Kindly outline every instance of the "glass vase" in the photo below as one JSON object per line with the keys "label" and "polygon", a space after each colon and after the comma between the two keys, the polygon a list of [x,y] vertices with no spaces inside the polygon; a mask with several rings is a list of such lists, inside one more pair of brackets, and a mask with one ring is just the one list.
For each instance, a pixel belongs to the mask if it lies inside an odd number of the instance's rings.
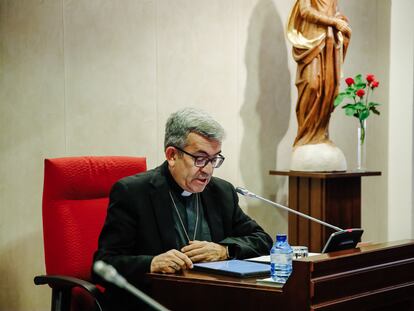
{"label": "glass vase", "polygon": [[367,124],[366,119],[364,120],[359,122],[358,133],[358,137],[357,158],[357,170],[360,171],[366,171],[366,149],[367,129]]}

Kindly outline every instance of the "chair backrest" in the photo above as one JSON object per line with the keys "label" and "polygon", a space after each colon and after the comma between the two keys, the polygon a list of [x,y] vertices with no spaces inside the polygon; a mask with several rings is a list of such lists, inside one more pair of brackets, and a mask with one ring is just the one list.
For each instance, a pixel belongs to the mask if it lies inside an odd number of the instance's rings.
{"label": "chair backrest", "polygon": [[105,219],[108,203],[108,195],[113,184],[118,180],[126,176],[133,175],[146,170],[146,158],[140,157],[108,156],[97,157],[93,156],[86,156],[82,157],[73,157],[49,159],[45,161],[43,201],[42,205],[45,261],[47,275],[55,274],[71,276],[90,281],[90,270],[94,252],[97,248],[98,237]]}

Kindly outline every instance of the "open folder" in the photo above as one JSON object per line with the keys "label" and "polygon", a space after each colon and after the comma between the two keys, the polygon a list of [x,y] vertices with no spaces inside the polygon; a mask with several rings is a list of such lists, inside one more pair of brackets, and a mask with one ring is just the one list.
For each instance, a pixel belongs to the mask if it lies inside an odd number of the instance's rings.
{"label": "open folder", "polygon": [[218,261],[213,262],[195,263],[194,266],[194,270],[212,273],[241,277],[266,276],[270,275],[270,266],[269,264],[253,262],[249,261],[233,259],[232,260]]}

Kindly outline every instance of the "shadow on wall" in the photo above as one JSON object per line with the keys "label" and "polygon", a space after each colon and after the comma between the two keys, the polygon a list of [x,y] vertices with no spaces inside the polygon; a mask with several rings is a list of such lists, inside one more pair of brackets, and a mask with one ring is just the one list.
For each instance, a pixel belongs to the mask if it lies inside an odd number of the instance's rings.
{"label": "shadow on wall", "polygon": [[[241,143],[240,162],[240,169],[243,182],[246,188],[274,201],[276,194],[277,181],[275,177],[269,175],[269,170],[276,168],[277,147],[286,133],[289,123],[291,105],[290,100],[290,73],[288,69],[288,58],[284,31],[285,25],[271,0],[260,0],[256,6],[250,19],[245,55],[246,70],[245,97],[240,113],[243,122],[244,132]],[[280,213],[274,207],[248,200],[249,214],[259,222],[267,232],[274,234],[274,229],[287,228],[286,219],[280,219]]]}

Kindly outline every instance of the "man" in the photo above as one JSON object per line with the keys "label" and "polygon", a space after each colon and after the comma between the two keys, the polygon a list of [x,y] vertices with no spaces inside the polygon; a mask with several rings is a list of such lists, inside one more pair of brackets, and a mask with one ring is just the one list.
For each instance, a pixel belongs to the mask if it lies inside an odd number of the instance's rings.
{"label": "man", "polygon": [[[230,258],[245,258],[268,254],[272,244],[272,240],[255,221],[245,215],[238,205],[238,197],[232,185],[221,179],[212,177],[213,171],[221,165],[225,158],[221,154],[221,143],[224,136],[224,129],[218,123],[204,112],[189,107],[171,115],[167,121],[164,144],[166,160],[162,165],[150,171],[121,179],[113,186],[106,220],[100,236],[98,249],[93,261],[102,260],[114,266],[128,281],[145,290],[149,290],[145,277],[147,272],[172,273],[192,268],[194,262],[224,260]],[[110,308],[121,310],[137,308],[135,299],[125,297],[126,293],[106,284]]]}

